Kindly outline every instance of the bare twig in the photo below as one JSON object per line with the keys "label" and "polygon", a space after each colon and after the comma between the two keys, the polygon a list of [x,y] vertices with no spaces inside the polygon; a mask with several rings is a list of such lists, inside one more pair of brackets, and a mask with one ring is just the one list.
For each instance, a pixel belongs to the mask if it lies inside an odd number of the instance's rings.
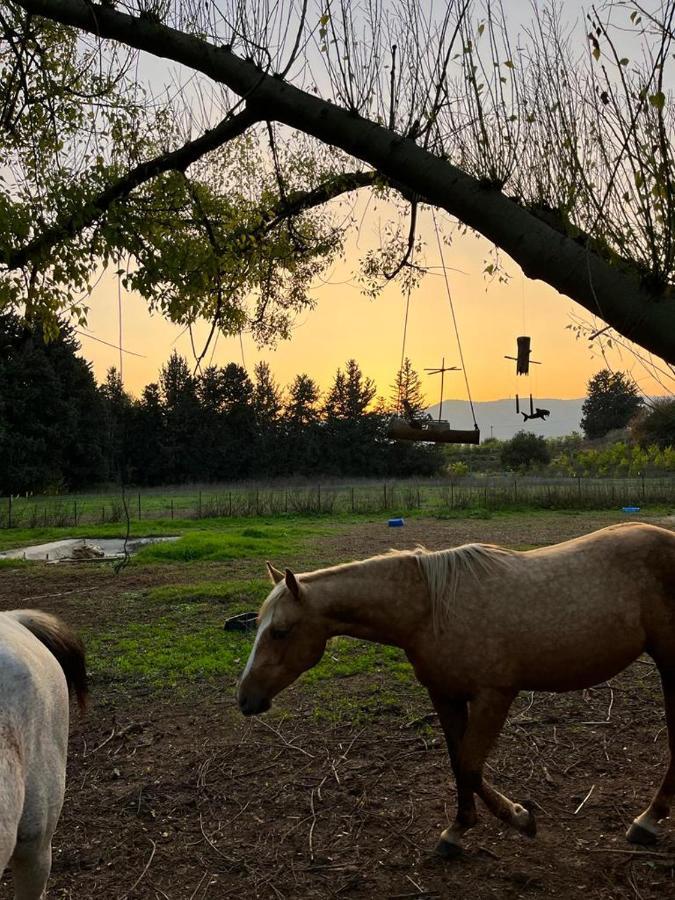
{"label": "bare twig", "polygon": [[152,851],[144,868],[137,879],[126,893],[119,898],[119,900],[126,900],[140,883],[149,869],[156,852],[156,843],[150,838],[150,842],[152,845]]}
{"label": "bare twig", "polygon": [[595,787],[594,783],[585,797],[579,805],[574,811],[574,815],[577,815],[589,799],[592,794]]}

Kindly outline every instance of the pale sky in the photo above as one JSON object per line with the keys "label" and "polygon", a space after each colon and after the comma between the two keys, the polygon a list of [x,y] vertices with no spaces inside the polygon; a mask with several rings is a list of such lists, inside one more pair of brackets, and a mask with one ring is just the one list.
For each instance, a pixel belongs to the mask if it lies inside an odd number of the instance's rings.
{"label": "pale sky", "polygon": [[[586,315],[584,310],[542,282],[528,280],[507,256],[502,262],[510,277],[508,284],[488,281],[483,273],[491,248],[487,240],[465,234],[443,249],[473,400],[494,400],[532,392],[536,398],[575,398],[584,396],[587,379],[606,364],[601,354],[568,328],[573,313]],[[273,348],[257,348],[249,335],[243,337],[244,362],[251,375],[256,361],[266,359],[280,384],[287,385],[299,372],[306,372],[326,390],[338,368],[353,356],[378,386],[378,393],[388,396],[400,361],[405,299],[399,286],[391,283],[375,301],[364,296],[355,280],[355,262],[337,265],[313,291],[318,306],[297,319],[291,339]],[[122,290],[122,347],[143,357],[124,354],[123,373],[126,389],[137,396],[145,384],[157,380],[159,369],[175,348],[190,361],[195,361],[188,333],[157,315],[150,315],[142,298]],[[421,375],[425,367],[436,367],[444,356],[447,365],[460,365],[444,279],[436,268],[412,294],[405,352]],[[117,281],[114,276],[104,276],[92,295],[89,326],[92,336],[118,345]],[[109,366],[119,366],[119,351],[81,336],[82,355],[92,362],[97,379],[102,381]],[[644,392],[652,395],[665,393],[629,352],[608,354],[612,368],[632,372]],[[514,354],[517,335],[532,335],[532,357],[543,364],[531,367],[529,379],[515,377],[515,364],[503,358]],[[441,265],[430,214],[425,212],[420,221],[426,264],[432,268]],[[242,363],[240,339],[219,337],[212,359],[214,364]],[[463,376],[460,371],[446,376],[445,398],[467,399]],[[377,236],[378,224],[376,215],[364,224],[359,241],[361,250]],[[424,386],[429,404],[439,401],[438,376],[426,376]],[[203,324],[194,329],[198,353],[209,329]],[[347,247],[356,254],[355,239]],[[213,343],[205,359],[210,361]]]}
{"label": "pale sky", "polygon": [[[539,398],[575,398],[584,396],[587,379],[605,365],[632,373],[642,390],[650,396],[666,393],[631,353],[614,350],[604,360],[597,346],[592,347],[568,328],[573,313],[589,318],[584,310],[540,281],[529,281],[507,256],[502,261],[510,277],[508,284],[487,281],[483,274],[492,246],[482,238],[467,235],[456,238],[444,252],[473,398],[477,400],[492,400],[530,393]],[[306,372],[326,390],[338,368],[353,356],[377,385],[379,393],[387,396],[400,363],[405,300],[398,285],[390,283],[379,298],[371,301],[361,293],[355,278],[358,256],[377,243],[383,219],[389,214],[385,203],[377,210],[369,209],[360,231],[349,240],[346,263],[336,266],[312,292],[319,305],[296,320],[291,341],[280,343],[275,349],[257,348],[249,336],[243,335],[244,362],[251,375],[256,361],[266,359],[280,384],[287,385],[299,372]],[[126,389],[137,396],[145,384],[157,380],[159,369],[175,347],[190,361],[195,359],[188,334],[157,315],[150,317],[142,298],[122,291],[122,346],[143,356],[124,355],[123,375]],[[411,296],[406,353],[416,370],[438,366],[444,356],[447,365],[460,365],[444,279],[436,267]],[[92,294],[89,327],[93,336],[113,344],[118,344],[117,285],[114,276],[104,276]],[[119,365],[119,351],[81,336],[83,356],[92,361],[97,378],[102,381],[109,366]],[[517,335],[532,335],[532,357],[543,364],[531,367],[531,376],[516,380],[514,364],[503,357],[514,353]],[[427,266],[439,267],[440,261],[430,212],[423,212],[419,222]],[[213,364],[242,363],[240,339],[220,337],[212,358]],[[466,399],[462,372],[446,376],[445,398]],[[581,0],[568,0],[565,11],[571,22],[576,21],[581,39],[586,40]],[[434,376],[425,378],[424,385],[429,404],[438,402],[438,380]],[[163,61],[146,59],[148,70],[155,78],[168,71]],[[529,3],[515,4],[506,8],[526,21],[531,17]],[[197,349],[201,350],[208,326],[195,327]],[[366,209],[364,191],[355,202],[358,209]]]}

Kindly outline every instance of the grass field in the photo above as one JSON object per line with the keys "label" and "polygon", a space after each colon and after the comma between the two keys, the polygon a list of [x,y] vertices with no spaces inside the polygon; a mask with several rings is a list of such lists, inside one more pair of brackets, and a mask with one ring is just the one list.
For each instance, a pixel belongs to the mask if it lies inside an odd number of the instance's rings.
{"label": "grass field", "polygon": [[[510,797],[531,796],[539,806],[540,836],[529,844],[482,813],[482,826],[472,836],[463,862],[442,866],[428,852],[453,811],[443,739],[425,694],[399,650],[343,638],[332,640],[321,663],[282,694],[265,718],[244,721],[236,707],[233,691],[252,644],[252,635],[222,631],[225,617],[258,607],[269,589],[263,560],[302,571],[421,542],[433,549],[479,539],[525,549],[572,537],[626,518],[618,513],[455,511],[441,519],[412,517],[402,529],[387,529],[386,516],[342,515],[194,519],[133,523],[134,535],[172,531],[181,537],[174,543],[146,547],[116,575],[111,563],[27,564],[0,568],[0,608],[37,605],[61,615],[82,633],[88,646],[93,704],[85,719],[73,719],[67,798],[57,837],[49,896],[63,900],[127,897],[131,900],[214,900],[249,896],[265,898],[513,897],[539,896],[625,898],[669,896],[675,884],[675,841],[670,836],[653,855],[634,854],[623,841],[623,831],[662,772],[665,760],[662,704],[653,670],[644,662],[608,685],[583,694],[524,696],[517,702],[490,764],[491,776]],[[26,543],[64,534],[58,529],[0,531],[0,540]],[[120,533],[120,523],[108,523],[94,532]],[[658,510],[651,521],[670,524]]]}

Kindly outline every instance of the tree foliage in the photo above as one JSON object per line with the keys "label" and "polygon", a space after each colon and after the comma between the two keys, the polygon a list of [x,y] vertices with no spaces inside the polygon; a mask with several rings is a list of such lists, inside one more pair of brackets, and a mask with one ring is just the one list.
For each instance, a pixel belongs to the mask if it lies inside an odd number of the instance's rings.
{"label": "tree foliage", "polygon": [[[575,42],[558,3],[535,4],[524,23],[497,1],[450,0],[444,4],[393,3],[385,12],[377,0],[356,4],[341,0],[319,9],[291,0],[270,5],[260,0],[219,0],[218,5],[185,0],[162,3],[93,4],[78,0],[3,0],[0,27],[0,107],[10,126],[0,130],[0,156],[13,175],[0,191],[0,275],[3,304],[50,312],[71,307],[84,316],[86,288],[101,260],[123,261],[126,281],[166,315],[187,325],[201,314],[228,333],[249,327],[263,341],[288,334],[293,315],[312,303],[311,278],[339,255],[354,217],[326,204],[359,187],[385,194],[402,214],[383,229],[383,245],[364,259],[364,287],[373,292],[392,278],[415,279],[421,252],[415,217],[421,203],[440,208],[508,253],[529,277],[543,279],[626,337],[674,362],[675,255],[673,109],[663,82],[672,52],[675,0],[664,2],[652,16],[635,0],[608,2],[585,20]],[[168,101],[159,86],[140,89],[131,74],[143,50],[180,64],[195,76]]]}
{"label": "tree foliage", "polygon": [[147,384],[138,400],[127,394],[117,369],[110,369],[99,388],[88,364],[76,355],[78,346],[69,327],[63,323],[58,339],[46,343],[40,329],[27,330],[17,317],[6,315],[0,321],[0,494],[81,488],[105,482],[146,485],[235,481],[286,476],[321,476],[396,477],[434,474],[440,470],[443,458],[438,447],[399,444],[386,439],[387,412],[372,407],[374,385],[353,359],[337,372],[323,404],[318,385],[306,374],[298,374],[286,391],[277,384],[266,362],[256,365],[253,382],[243,367],[233,362],[195,372],[175,350],[160,371],[157,383]]}
{"label": "tree foliage", "polygon": [[642,408],[631,424],[631,433],[633,438],[644,448],[655,446],[662,449],[675,447],[675,400],[671,398],[655,398],[649,405]]}
{"label": "tree foliage", "polygon": [[642,399],[635,384],[627,374],[604,369],[590,378],[587,387],[587,396],[582,407],[581,426],[587,438],[594,439],[603,437],[612,430],[625,428],[633,418],[642,405]]}
{"label": "tree foliage", "polygon": [[46,342],[41,329],[27,330],[15,315],[0,315],[0,494],[21,493],[48,489],[77,488],[108,479],[108,432],[103,398],[98,390],[90,366],[76,355],[78,345],[71,331],[64,322],[57,340]]}
{"label": "tree foliage", "polygon": [[529,432],[519,431],[513,438],[502,444],[500,455],[501,463],[503,468],[515,471],[521,471],[548,464],[550,460],[550,452],[545,438]]}

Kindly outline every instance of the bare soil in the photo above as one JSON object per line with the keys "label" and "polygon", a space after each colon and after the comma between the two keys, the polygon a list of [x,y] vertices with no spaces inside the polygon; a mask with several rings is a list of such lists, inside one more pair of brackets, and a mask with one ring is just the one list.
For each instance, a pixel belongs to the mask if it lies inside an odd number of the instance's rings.
{"label": "bare soil", "polygon": [[[572,695],[521,695],[489,763],[489,777],[502,791],[517,800],[531,799],[538,810],[539,833],[533,841],[507,830],[484,811],[479,825],[468,837],[464,857],[443,863],[430,851],[453,813],[454,792],[440,730],[417,686],[388,684],[385,672],[332,682],[333,703],[350,696],[354,708],[380,682],[387,703],[369,721],[326,726],[314,717],[318,697],[300,681],[280,697],[273,717],[245,721],[235,710],[233,683],[188,685],[178,695],[127,681],[93,684],[93,705],[84,720],[74,713],[66,804],[56,837],[49,897],[82,900],[261,898],[518,898],[522,897],[663,898],[675,895],[675,830],[671,825],[658,847],[636,851],[622,837],[628,824],[644,807],[664,770],[668,753],[658,675],[649,659],[642,659],[610,684]],[[195,566],[131,567],[116,577],[95,563],[0,572],[0,609],[36,605],[60,614],[76,626],[119,624],[125,608],[117,602],[123,593],[163,583],[185,582],[195,577]],[[370,523],[318,539],[307,556],[318,564],[371,554],[391,546],[445,546],[478,539],[520,547],[565,539],[619,519],[614,515],[555,516],[416,522],[397,530]],[[199,578],[248,577],[259,572],[260,560],[198,567]],[[9,876],[0,883],[0,898],[11,897]]]}

